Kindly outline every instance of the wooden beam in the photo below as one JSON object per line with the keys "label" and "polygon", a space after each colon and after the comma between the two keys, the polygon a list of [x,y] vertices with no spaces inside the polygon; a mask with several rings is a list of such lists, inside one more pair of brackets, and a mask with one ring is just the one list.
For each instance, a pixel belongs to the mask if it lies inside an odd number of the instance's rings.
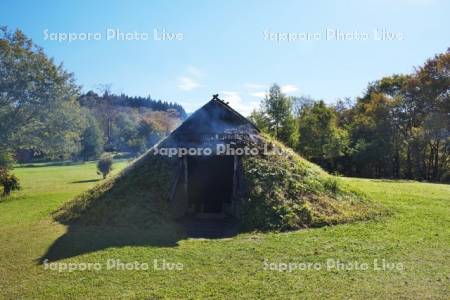
{"label": "wooden beam", "polygon": [[238,156],[236,155],[234,155],[233,176],[233,189],[232,196],[235,197],[237,192],[237,176],[238,160]]}
{"label": "wooden beam", "polygon": [[238,156],[236,155],[234,155],[233,172],[233,186],[231,204],[231,210],[233,215],[236,215],[237,212],[235,211],[237,210],[236,205],[237,189],[238,181],[237,171],[238,173]]}
{"label": "wooden beam", "polygon": [[173,182],[169,198],[169,202],[172,202],[175,196],[176,190],[177,187],[180,179],[183,168],[183,164],[181,160],[180,159],[176,173],[176,176],[174,182]]}
{"label": "wooden beam", "polygon": [[187,155],[183,156],[183,160],[184,178],[184,187],[185,193],[189,203],[188,186],[188,166]]}

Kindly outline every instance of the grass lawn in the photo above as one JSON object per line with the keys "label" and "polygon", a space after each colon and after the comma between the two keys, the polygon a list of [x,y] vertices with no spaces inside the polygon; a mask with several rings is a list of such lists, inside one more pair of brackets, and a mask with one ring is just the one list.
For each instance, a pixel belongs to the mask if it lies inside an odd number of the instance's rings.
{"label": "grass lawn", "polygon": [[[159,245],[145,239],[137,241],[132,237],[146,233],[124,232],[118,229],[103,228],[93,234],[87,234],[91,229],[81,227],[79,236],[64,244],[65,226],[53,222],[49,214],[73,196],[95,185],[100,177],[96,174],[94,162],[80,165],[64,166],[44,166],[17,168],[13,171],[21,178],[23,190],[0,204],[0,298],[203,298],[312,298],[385,298],[448,299],[450,292],[450,186],[425,183],[359,179],[343,179],[367,193],[392,211],[392,215],[379,220],[285,233],[266,233],[242,234],[233,238],[214,240],[182,240],[173,245]],[[99,263],[102,268],[85,271],[58,271],[46,269],[38,261],[47,251],[59,243],[65,245],[59,251],[66,254],[52,265]],[[150,264],[148,270],[127,270],[107,269],[107,259]],[[163,262],[179,264],[181,270],[160,270],[154,268],[154,259],[158,259],[158,268],[162,267]],[[283,263],[303,268],[305,270],[280,271],[273,269],[283,267]],[[379,269],[384,259],[386,270],[379,270],[373,267],[375,258]],[[115,173],[125,166],[125,161],[115,164]],[[341,267],[327,267],[327,263],[339,262]],[[352,264],[360,269],[367,266],[367,270],[348,270]],[[77,249],[77,242],[92,247]]]}

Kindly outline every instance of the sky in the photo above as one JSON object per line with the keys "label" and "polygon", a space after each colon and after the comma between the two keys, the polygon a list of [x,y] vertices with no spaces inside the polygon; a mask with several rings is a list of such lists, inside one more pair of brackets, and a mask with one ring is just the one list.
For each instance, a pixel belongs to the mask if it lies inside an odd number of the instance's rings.
{"label": "sky", "polygon": [[361,96],[369,82],[391,74],[410,73],[427,59],[446,50],[450,45],[450,1],[446,0],[290,1],[286,0],[272,1],[263,0],[229,1],[202,0],[190,1],[48,1],[0,0],[0,24],[12,30],[19,28],[58,63],[62,63],[68,71],[73,72],[77,83],[86,91],[91,90],[98,91],[107,85],[113,93],[124,93],[177,102],[190,112],[205,104],[216,92],[233,107],[245,115],[258,106],[264,94],[274,82],[279,84],[285,93],[292,96],[306,95],[332,103],[340,98]]}

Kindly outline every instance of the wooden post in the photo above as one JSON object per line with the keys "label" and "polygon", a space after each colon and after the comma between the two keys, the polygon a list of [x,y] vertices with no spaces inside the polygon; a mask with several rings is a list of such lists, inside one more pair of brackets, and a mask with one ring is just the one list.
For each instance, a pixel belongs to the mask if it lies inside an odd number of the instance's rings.
{"label": "wooden post", "polygon": [[237,190],[237,173],[238,159],[237,155],[234,155],[233,173],[233,194],[232,192],[233,198],[236,194]]}
{"label": "wooden post", "polygon": [[180,160],[178,164],[178,168],[177,168],[175,180],[173,182],[169,198],[169,202],[172,202],[174,199],[175,195],[179,180],[180,180],[181,174],[183,171],[183,164],[181,160]]}
{"label": "wooden post", "polygon": [[232,211],[233,215],[236,215],[236,202],[238,178],[237,176],[238,162],[238,156],[236,155],[234,155],[233,172],[233,180],[232,199],[231,198]]}
{"label": "wooden post", "polygon": [[187,157],[186,154],[183,158],[184,174],[184,185],[185,193],[189,203],[188,186],[188,164]]}

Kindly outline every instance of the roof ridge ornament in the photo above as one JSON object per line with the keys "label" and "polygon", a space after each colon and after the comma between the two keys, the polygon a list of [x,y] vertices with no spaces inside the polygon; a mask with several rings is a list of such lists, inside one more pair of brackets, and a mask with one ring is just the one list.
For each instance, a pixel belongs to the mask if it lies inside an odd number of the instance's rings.
{"label": "roof ridge ornament", "polygon": [[225,101],[219,98],[219,94],[214,94],[211,96],[213,96],[212,100],[217,100],[227,105],[229,105],[229,102],[225,102]]}

